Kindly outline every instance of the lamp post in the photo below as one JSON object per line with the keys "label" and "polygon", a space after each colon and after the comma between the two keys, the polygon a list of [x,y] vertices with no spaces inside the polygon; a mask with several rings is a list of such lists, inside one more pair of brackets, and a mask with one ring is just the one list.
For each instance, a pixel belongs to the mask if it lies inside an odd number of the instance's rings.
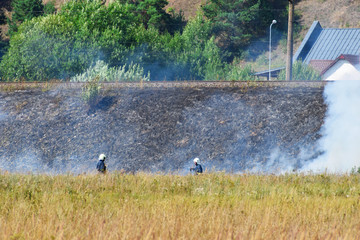
{"label": "lamp post", "polygon": [[271,79],[271,31],[272,25],[277,23],[277,21],[275,20],[273,20],[270,26],[270,30],[269,45],[269,82]]}

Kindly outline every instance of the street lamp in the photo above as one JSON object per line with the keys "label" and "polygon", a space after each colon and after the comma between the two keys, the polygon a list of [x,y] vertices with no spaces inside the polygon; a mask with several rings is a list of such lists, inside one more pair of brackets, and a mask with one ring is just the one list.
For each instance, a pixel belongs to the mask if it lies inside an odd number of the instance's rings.
{"label": "street lamp", "polygon": [[270,26],[270,31],[269,46],[269,82],[271,79],[271,69],[270,71],[271,65],[271,31],[272,25],[277,23],[277,21],[275,20],[273,20]]}

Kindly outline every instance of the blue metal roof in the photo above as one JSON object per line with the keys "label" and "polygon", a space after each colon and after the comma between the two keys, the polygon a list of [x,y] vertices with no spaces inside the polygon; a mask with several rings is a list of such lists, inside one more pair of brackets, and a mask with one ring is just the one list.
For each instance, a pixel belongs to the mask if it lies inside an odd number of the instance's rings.
{"label": "blue metal roof", "polygon": [[297,61],[298,60],[304,60],[308,54],[323,29],[319,22],[320,21],[314,21],[312,25],[308,31],[302,42],[297,51],[293,57],[293,62]]}
{"label": "blue metal roof", "polygon": [[[302,42],[294,56],[292,57],[293,62],[300,60],[307,64],[312,60],[334,60],[342,54],[355,55],[360,55],[360,28],[354,28],[336,29],[331,28],[325,29],[320,25],[319,21],[314,21],[308,32]],[[255,75],[260,76],[265,76],[265,74],[269,72],[268,70],[261,72],[255,73]],[[278,72],[280,68],[270,70],[272,71],[272,75]]]}
{"label": "blue metal roof", "polygon": [[346,29],[332,29],[322,29],[315,42],[311,47],[310,51],[306,54],[306,58],[304,60],[305,64],[309,64],[310,60],[334,60],[342,54],[360,55],[360,28]]}

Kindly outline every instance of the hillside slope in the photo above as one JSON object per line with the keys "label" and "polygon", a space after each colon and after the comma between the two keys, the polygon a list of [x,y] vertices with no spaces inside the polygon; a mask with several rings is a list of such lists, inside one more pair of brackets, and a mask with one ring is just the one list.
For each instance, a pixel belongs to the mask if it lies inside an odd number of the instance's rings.
{"label": "hillside slope", "polygon": [[302,26],[307,30],[315,20],[320,21],[321,25],[325,28],[360,28],[360,1],[356,0],[301,0],[296,5],[296,9],[300,12],[302,16],[301,21]]}
{"label": "hillside slope", "polygon": [[[105,90],[97,106],[90,109],[80,97],[81,89],[53,90],[0,91],[0,169],[12,171],[57,172],[88,172],[94,169],[97,157],[101,152],[108,155],[110,170],[143,171],[174,171],[187,172],[193,157],[199,157],[206,168],[233,172],[244,171],[261,171],[270,172],[300,167],[319,153],[313,150],[316,142],[320,137],[319,132],[322,125],[326,109],[322,95],[323,87],[242,87],[220,88],[194,86],[179,88],[122,88]],[[304,159],[304,150],[309,150],[310,154]]]}
{"label": "hillside slope", "polygon": [[[296,0],[295,10],[301,14],[300,22],[304,29],[308,29],[311,25],[313,21],[317,20],[321,22],[322,26],[326,28],[360,28],[360,1],[356,0]],[[195,15],[196,11],[201,5],[206,3],[206,0],[168,0],[169,6],[174,8],[176,10],[182,10],[186,18],[188,18]]]}

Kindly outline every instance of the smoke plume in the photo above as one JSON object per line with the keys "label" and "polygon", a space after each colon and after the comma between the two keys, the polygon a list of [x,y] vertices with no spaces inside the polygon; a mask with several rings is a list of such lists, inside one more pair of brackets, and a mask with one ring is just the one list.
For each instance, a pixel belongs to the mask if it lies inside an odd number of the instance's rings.
{"label": "smoke plume", "polygon": [[324,95],[328,108],[324,124],[321,130],[323,137],[318,141],[319,147],[323,154],[308,165],[303,168],[307,171],[343,173],[348,172],[355,167],[360,167],[360,149],[359,145],[360,127],[360,81],[336,81],[328,84],[325,88]]}

